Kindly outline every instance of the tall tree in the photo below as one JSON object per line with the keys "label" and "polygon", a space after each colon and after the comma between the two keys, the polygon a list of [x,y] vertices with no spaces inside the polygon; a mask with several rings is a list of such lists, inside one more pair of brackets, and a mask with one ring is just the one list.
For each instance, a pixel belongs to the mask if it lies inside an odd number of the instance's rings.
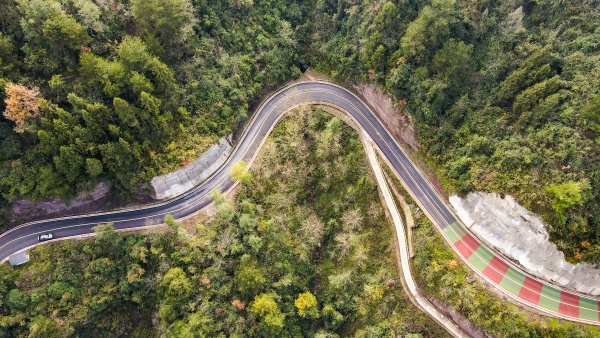
{"label": "tall tree", "polygon": [[314,319],[319,317],[318,304],[316,297],[310,292],[307,292],[300,294],[294,303],[298,311],[298,313],[301,317],[310,318]]}
{"label": "tall tree", "polygon": [[193,34],[193,28],[197,21],[195,17],[192,5],[189,0],[132,0],[131,3],[132,12],[137,26],[146,43],[154,54],[159,55],[163,55],[169,58],[173,58],[181,54],[182,47],[182,43],[188,40]]}
{"label": "tall tree", "polygon": [[417,18],[409,24],[404,35],[401,40],[401,46],[403,51],[410,61],[422,62],[428,60],[432,51],[438,48],[448,36],[452,25],[458,22],[456,15],[455,1],[442,1],[438,0],[429,5],[424,7]]}
{"label": "tall tree", "polygon": [[22,133],[27,130],[32,130],[31,120],[40,116],[40,108],[39,104],[40,92],[37,87],[28,88],[20,84],[8,83],[5,86],[4,90],[7,96],[5,100],[6,108],[3,114],[7,119],[13,121],[15,124],[15,131]]}

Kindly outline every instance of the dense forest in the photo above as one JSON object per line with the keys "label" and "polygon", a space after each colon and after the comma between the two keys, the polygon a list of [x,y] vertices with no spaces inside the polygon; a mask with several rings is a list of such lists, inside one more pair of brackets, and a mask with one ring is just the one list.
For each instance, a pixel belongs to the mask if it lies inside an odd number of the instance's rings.
{"label": "dense forest", "polygon": [[[525,207],[543,216],[553,240],[572,262],[600,263],[600,8],[595,0],[554,1],[540,0],[385,0],[225,0],[3,0],[0,9],[0,230],[8,228],[8,205],[18,198],[40,201],[50,197],[70,198],[102,181],[110,182],[117,197],[127,199],[156,175],[178,168],[198,155],[219,137],[239,129],[263,94],[300,74],[300,65],[306,64],[339,82],[374,82],[394,96],[399,107],[413,116],[421,146],[417,153],[435,167],[447,191],[463,194],[476,190],[513,194]],[[169,221],[175,231],[166,234],[123,236],[102,225],[95,240],[36,248],[31,268],[13,270],[0,265],[1,335],[87,335],[154,334],[146,331],[149,322],[173,337],[200,328],[232,335],[242,326],[264,335],[302,332],[368,335],[372,332],[439,333],[425,318],[405,315],[410,309],[398,286],[381,284],[395,276],[393,261],[374,189],[360,163],[364,163],[358,142],[339,121],[317,114],[312,119],[294,117],[274,132],[262,158],[284,150],[280,164],[252,170],[234,204],[215,194],[219,211],[211,223],[186,230]],[[424,253],[417,261],[423,280],[442,284],[443,276],[423,262],[437,255]],[[445,259],[452,257],[424,239],[422,243]],[[296,170],[270,170],[295,162]],[[363,221],[359,226],[345,224],[352,216]],[[278,182],[275,173],[299,180]],[[363,263],[378,252],[374,266]],[[290,141],[305,148],[286,148]],[[131,317],[117,316],[122,311],[132,313]]]}
{"label": "dense forest", "polygon": [[[0,337],[159,337],[310,337],[325,338],[348,337],[443,337],[447,335],[435,322],[412,305],[403,292],[396,263],[393,231],[386,218],[357,134],[338,119],[318,109],[303,108],[285,118],[270,137],[249,173],[244,173],[244,163],[237,164],[237,178],[243,182],[232,201],[216,191],[212,196],[216,204],[209,214],[179,224],[167,215],[168,229],[138,234],[116,233],[110,224],[98,225],[95,237],[78,241],[65,241],[37,247],[30,251],[32,262],[19,268],[0,264]],[[470,272],[444,243],[432,223],[415,207],[414,216],[418,225],[414,233],[416,275],[426,294],[452,306],[477,326],[498,337],[598,337],[598,329],[553,320],[522,311],[490,294],[477,283],[469,284],[464,277]],[[401,191],[397,179],[393,184]]]}
{"label": "dense forest", "polygon": [[241,176],[243,183],[233,202],[217,192],[213,194],[216,216],[180,226],[167,216],[170,231],[143,235],[116,233],[110,225],[99,225],[92,240],[65,241],[32,249],[30,264],[14,269],[5,264],[0,266],[0,337],[115,337],[122,336],[145,337],[163,336],[172,337],[347,337],[442,337],[447,334],[433,320],[413,306],[402,291],[393,245],[393,231],[387,221],[358,136],[349,126],[320,110],[303,109],[285,119],[274,131],[249,174]]}
{"label": "dense forest", "polygon": [[246,120],[250,102],[257,98],[262,88],[294,77],[299,71],[294,65],[297,44],[293,27],[300,21],[300,11],[293,1],[267,1],[255,4],[250,1],[129,0],[124,1],[82,0],[8,0],[0,2],[0,112],[0,188],[3,205],[18,198],[39,201],[52,196],[68,198],[78,191],[88,189],[100,180],[112,182],[116,194],[125,198],[157,174],[178,168],[196,157],[217,139]]}
{"label": "dense forest", "polygon": [[489,1],[443,0],[425,1],[318,1],[314,4],[308,53],[318,69],[339,79],[373,81],[389,90],[402,108],[415,118],[418,137],[423,146],[420,153],[435,167],[448,190],[461,194],[476,190],[515,195],[521,204],[543,216],[552,239],[571,261],[600,262],[600,127],[600,6],[593,0],[559,1],[529,0]]}

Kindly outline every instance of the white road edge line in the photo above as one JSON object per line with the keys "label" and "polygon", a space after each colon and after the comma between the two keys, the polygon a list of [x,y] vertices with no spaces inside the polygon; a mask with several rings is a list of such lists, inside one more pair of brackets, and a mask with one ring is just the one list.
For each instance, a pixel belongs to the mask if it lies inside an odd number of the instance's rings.
{"label": "white road edge line", "polygon": [[380,189],[384,198],[384,202],[392,218],[399,248],[401,267],[401,272],[408,288],[407,292],[410,292],[425,313],[427,313],[449,332],[453,337],[468,337],[456,324],[441,313],[421,294],[412,276],[410,267],[407,240],[403,223],[400,215],[389,188],[388,184],[383,175],[381,167],[377,159],[373,146],[373,141],[363,129],[360,133],[364,148],[369,162],[377,180]]}
{"label": "white road edge line", "polygon": [[[353,93],[344,88],[329,82],[319,81],[308,81],[302,82],[292,83],[282,88],[264,100],[256,111],[254,115],[243,131],[241,139],[247,136],[251,125],[257,120],[259,113],[266,105],[269,101],[276,97],[280,93],[293,87],[305,83],[310,82],[327,85],[338,88],[347,92],[359,102],[367,108],[367,109],[376,119],[382,126],[387,134],[391,135],[384,124],[380,121],[377,115],[373,113],[370,107]],[[440,202],[450,213],[454,221],[462,225],[462,222],[456,216],[452,209],[440,195],[438,192],[425,177],[409,156],[406,156],[416,173],[431,189],[434,195],[437,195],[438,200],[434,199],[432,200],[428,194],[421,190],[420,184],[415,184],[418,189],[424,194],[425,199],[429,200],[434,210],[443,220],[447,222],[443,214],[438,208],[440,207],[437,202]],[[547,310],[522,300],[503,289],[499,288],[505,294],[515,299],[523,305],[531,307],[551,316],[594,325],[598,325],[597,322],[581,318],[562,315],[557,312]],[[407,186],[398,173],[384,156],[383,159],[400,179],[402,184],[417,203],[434,224],[438,222],[432,217],[423,206],[421,202]],[[313,90],[310,89],[302,91],[292,92],[290,96],[283,98],[273,106],[267,115],[271,114],[275,108],[292,97],[296,97],[305,94],[309,94],[312,92],[319,92],[324,90]],[[270,132],[281,118],[291,109],[299,104],[290,107],[280,114],[276,119],[274,123],[270,126],[269,131],[262,140],[255,153],[250,160],[249,167],[254,160],[261,148],[263,143]],[[144,207],[139,208],[139,210],[166,204],[175,199],[180,198],[196,190],[202,183],[188,192],[181,195],[170,200]],[[48,221],[48,219],[24,224],[11,229],[4,233],[0,234],[0,238],[12,231],[27,225]],[[507,264],[525,275],[537,280],[536,277],[524,272],[522,269],[515,266],[508,260],[502,260]],[[215,175],[231,162],[233,156],[229,157],[224,164],[213,173],[205,182]],[[458,253],[452,242],[447,237],[447,236],[438,224],[438,230],[455,251]],[[346,99],[339,96],[331,92],[328,93],[345,101],[356,109],[364,117],[362,111]],[[407,172],[410,178],[416,183],[412,173],[404,167],[404,164],[400,161],[395,153],[392,153]],[[87,216],[118,213],[125,210],[116,210],[109,212],[88,214]],[[201,196],[182,207],[176,210],[180,210],[190,206],[189,205],[197,202],[205,196]],[[568,289],[568,292],[585,298],[596,299],[587,295],[583,295]],[[459,253],[458,255],[461,259],[476,272],[479,270],[473,268],[469,261],[464,259]],[[84,217],[84,215],[76,215],[74,216],[63,217],[54,220]],[[540,281],[545,284],[551,285],[559,290],[563,290],[556,285],[545,281]],[[121,231],[136,230],[141,228],[145,228],[144,226],[119,230]],[[381,155],[384,155],[377,145],[373,142],[373,146]],[[398,144],[392,136],[392,143],[397,145],[401,152],[405,153]],[[232,155],[241,146],[239,141],[233,150]],[[342,109],[339,109],[353,119],[352,115]],[[26,250],[42,243],[39,243],[19,251]],[[306,100],[307,101],[300,104],[311,104],[310,100]],[[383,141],[386,146],[391,147],[387,141]],[[463,225],[466,231],[470,233],[468,227]],[[484,277],[484,279],[489,280],[484,274],[478,274]],[[182,219],[192,216],[198,212],[186,216]],[[80,226],[78,225],[63,227],[66,228]],[[6,257],[2,262],[5,262],[10,257]],[[261,126],[266,122],[266,119],[262,121]],[[312,104],[319,103],[318,101],[313,101]],[[335,104],[325,104],[335,107]],[[64,237],[63,239],[68,239],[74,237]],[[371,123],[367,118],[366,120],[370,125]],[[237,182],[230,188],[233,189]],[[260,135],[256,134],[253,139]],[[23,237],[20,237],[12,241],[22,238]],[[115,221],[116,224],[121,221]],[[221,180],[218,185],[222,184]],[[245,154],[241,157],[245,157],[246,153]],[[496,253],[492,251],[493,255]],[[38,234],[43,232],[38,232]]]}

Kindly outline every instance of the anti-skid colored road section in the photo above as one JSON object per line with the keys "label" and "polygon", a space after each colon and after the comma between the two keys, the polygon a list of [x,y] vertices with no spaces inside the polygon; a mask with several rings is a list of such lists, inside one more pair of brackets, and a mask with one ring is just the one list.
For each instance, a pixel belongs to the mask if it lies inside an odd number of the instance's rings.
{"label": "anti-skid colored road section", "polygon": [[286,87],[274,94],[259,107],[227,162],[203,183],[186,194],[166,202],[135,209],[52,219],[28,223],[10,230],[0,236],[0,260],[6,260],[8,256],[38,243],[37,238],[39,234],[52,232],[59,238],[75,237],[93,233],[92,228],[98,224],[112,222],[117,230],[123,230],[140,228],[161,222],[167,213],[178,219],[186,217],[211,204],[208,194],[215,188],[225,192],[236,184],[228,177],[232,164],[241,160],[251,162],[265,139],[281,116],[293,107],[302,104],[322,103],[336,106],[350,115],[372,139],[378,151],[394,171],[410,194],[466,263],[478,273],[509,296],[527,305],[553,316],[600,326],[599,304],[598,300],[562,291],[531,278],[493,254],[476,240],[456,218],[452,210],[431,186],[371,110],[355,95],[341,87],[323,82],[301,82]]}
{"label": "anti-skid colored road section", "polygon": [[460,223],[456,222],[442,228],[444,233],[464,260],[480,274],[497,286],[525,303],[551,313],[557,313],[566,318],[574,318],[591,323],[599,324],[600,300],[583,297],[554,288],[528,276],[506,263],[487,249],[469,233],[465,229]]}

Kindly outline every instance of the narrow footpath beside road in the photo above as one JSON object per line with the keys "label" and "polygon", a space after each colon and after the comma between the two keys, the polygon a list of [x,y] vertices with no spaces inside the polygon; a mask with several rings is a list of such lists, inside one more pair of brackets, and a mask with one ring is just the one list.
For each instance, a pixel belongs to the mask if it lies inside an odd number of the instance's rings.
{"label": "narrow footpath beside road", "polygon": [[51,232],[60,239],[93,234],[92,228],[98,224],[112,222],[117,230],[131,230],[159,223],[168,213],[179,219],[191,215],[210,204],[209,194],[214,188],[225,192],[235,185],[229,177],[232,164],[242,160],[250,162],[260,149],[262,142],[282,115],[300,104],[324,104],[334,106],[345,113],[373,140],[373,144],[381,156],[398,177],[405,188],[458,254],[472,269],[509,297],[549,315],[589,324],[600,325],[599,300],[561,290],[527,275],[514,266],[495,255],[470,234],[451,209],[424,177],[377,117],[359,98],[344,88],[326,82],[301,82],[290,85],[275,93],[260,106],[226,163],[203,183],[186,194],[165,202],[136,209],[68,217],[32,222],[19,226],[0,235],[0,260],[5,261],[10,255],[37,244],[39,234]]}
{"label": "narrow footpath beside road", "polygon": [[410,267],[408,244],[403,222],[393,197],[383,173],[382,169],[379,163],[370,138],[365,132],[361,132],[361,136],[367,157],[376,178],[379,188],[384,199],[384,203],[391,217],[397,238],[401,266],[400,271],[410,297],[415,300],[420,308],[426,312],[448,331],[453,337],[468,337],[456,324],[441,313],[421,294],[413,278]]}

